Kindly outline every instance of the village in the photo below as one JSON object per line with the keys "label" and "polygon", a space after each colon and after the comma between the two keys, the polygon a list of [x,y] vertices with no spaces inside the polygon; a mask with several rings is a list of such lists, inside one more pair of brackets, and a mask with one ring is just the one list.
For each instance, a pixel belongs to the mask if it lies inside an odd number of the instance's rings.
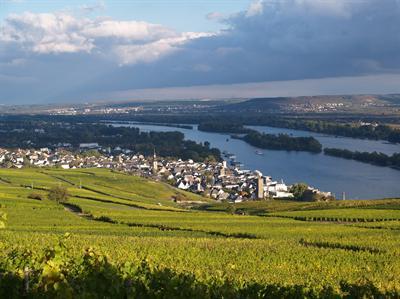
{"label": "village", "polygon": [[[252,171],[243,169],[238,165],[230,165],[225,159],[221,162],[197,162],[189,160],[158,158],[155,150],[153,156],[147,157],[140,154],[136,154],[129,150],[117,147],[113,149],[103,148],[96,143],[86,143],[79,146],[79,150],[75,152],[65,149],[71,145],[66,144],[62,147],[54,149],[45,148],[37,149],[18,149],[14,150],[0,149],[0,167],[7,168],[40,167],[55,167],[63,169],[92,168],[105,168],[124,172],[160,181],[164,181],[180,189],[204,195],[218,201],[224,201],[236,203],[248,200],[277,199],[294,199],[294,194],[290,192],[290,187],[282,181],[276,181],[257,170]],[[331,197],[331,192],[322,192],[312,187],[308,187],[309,192],[325,197]]]}

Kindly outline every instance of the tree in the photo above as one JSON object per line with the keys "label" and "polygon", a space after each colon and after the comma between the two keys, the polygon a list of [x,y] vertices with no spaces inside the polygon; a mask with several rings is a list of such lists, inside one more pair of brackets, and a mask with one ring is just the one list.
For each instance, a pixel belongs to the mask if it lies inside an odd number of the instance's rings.
{"label": "tree", "polygon": [[67,201],[69,196],[67,188],[63,186],[57,186],[50,189],[48,196],[49,199],[54,201],[58,203],[63,203]]}
{"label": "tree", "polygon": [[42,200],[44,199],[44,196],[42,194],[33,192],[31,193],[27,196],[29,199]]}
{"label": "tree", "polygon": [[92,149],[94,150],[88,150],[82,153],[82,156],[87,157],[95,157],[97,158],[101,156],[100,152],[98,150]]}
{"label": "tree", "polygon": [[320,193],[314,192],[311,190],[306,190],[303,194],[302,200],[305,201],[317,202],[328,201],[332,201],[336,199],[332,196],[327,196]]}
{"label": "tree", "polygon": [[308,185],[304,183],[299,183],[292,185],[292,187],[290,188],[290,192],[293,193],[295,199],[298,200],[302,200],[304,196],[304,194],[307,190],[308,189]]}
{"label": "tree", "polygon": [[233,204],[229,204],[227,208],[227,213],[229,213],[233,215],[236,213],[236,206]]}
{"label": "tree", "polygon": [[31,167],[31,164],[29,159],[25,156],[23,158],[23,166],[26,167]]}

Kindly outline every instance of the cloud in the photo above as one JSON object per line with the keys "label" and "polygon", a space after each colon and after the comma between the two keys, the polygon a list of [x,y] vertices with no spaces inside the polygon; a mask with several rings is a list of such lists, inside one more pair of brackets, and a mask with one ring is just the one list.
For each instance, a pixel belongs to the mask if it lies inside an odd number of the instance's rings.
{"label": "cloud", "polygon": [[196,71],[201,72],[208,72],[212,70],[212,67],[208,66],[210,65],[204,64],[196,64],[193,69]]}
{"label": "cloud", "polygon": [[[48,98],[52,101],[62,98],[88,100],[87,95],[96,92],[108,92],[135,89],[216,84],[230,84],[252,82],[296,80],[387,74],[400,74],[400,0],[371,0],[359,1],[337,0],[275,0],[271,1],[254,1],[247,10],[229,16],[216,13],[208,15],[209,19],[223,23],[225,28],[216,33],[192,32],[178,32],[163,25],[134,20],[117,20],[109,18],[91,18],[64,12],[44,14],[24,13],[7,17],[0,26],[0,57],[3,79],[8,81],[21,77],[36,78],[37,83],[12,90],[5,84],[0,86],[3,93],[23,97]],[[22,93],[29,87],[30,93]]]}
{"label": "cloud", "polygon": [[[358,1],[336,0],[277,0],[275,1],[254,1],[247,10],[232,15],[221,20],[230,27],[213,37],[196,40],[185,45],[187,49],[185,59],[180,52],[179,59],[187,64],[194,64],[202,63],[210,66],[213,71],[208,73],[208,81],[193,74],[193,84],[218,83],[233,83],[272,80],[289,80],[343,76],[351,76],[400,72],[400,35],[398,29],[400,25],[400,0],[374,0]],[[191,74],[185,73],[183,77],[187,78]],[[171,62],[174,56],[166,58]]]}
{"label": "cloud", "polygon": [[[151,88],[167,86],[179,86],[291,80],[318,78],[369,75],[391,73],[400,73],[400,35],[397,30],[400,26],[400,2],[395,0],[380,1],[376,0],[363,1],[329,0],[280,0],[275,1],[255,1],[248,10],[235,14],[223,20],[229,27],[216,34],[188,41],[179,46],[179,51],[174,51],[156,61],[147,67],[127,67],[113,73],[113,77],[118,79],[118,87],[109,80],[100,84],[111,89]],[[151,54],[152,50],[140,52]],[[139,72],[141,77],[133,75]],[[163,50],[168,52],[168,46]]]}
{"label": "cloud", "polygon": [[31,77],[27,77],[17,76],[8,75],[0,74],[0,83],[31,83],[36,81],[35,78]]}
{"label": "cloud", "polygon": [[130,64],[142,62],[151,62],[175,51],[181,45],[190,40],[210,35],[203,33],[195,33],[189,32],[179,33],[161,25],[138,21],[120,21],[102,18],[91,19],[86,17],[79,18],[66,12],[37,14],[26,12],[19,15],[14,14],[7,17],[4,23],[0,28],[0,40],[5,46],[14,47],[27,53],[46,54],[55,54],[76,53],[80,52],[98,54],[109,57],[115,55],[115,60],[120,64]]}
{"label": "cloud", "polygon": [[55,53],[59,53],[90,52],[94,47],[93,41],[88,37],[81,34],[81,29],[84,28],[88,21],[85,19],[79,20],[70,15],[62,13],[56,14],[42,13],[44,14],[35,14],[27,12],[20,15],[13,14],[6,18],[5,25],[0,27],[0,41],[7,44],[13,44],[24,50],[42,54]]}
{"label": "cloud", "polygon": [[254,0],[250,5],[246,13],[247,18],[248,17],[251,17],[257,15],[262,14],[264,8],[262,0]]}
{"label": "cloud", "polygon": [[174,36],[177,34],[175,32],[169,29],[157,24],[152,24],[144,22],[138,21],[121,21],[107,20],[103,20],[98,22],[94,21],[88,22],[82,30],[82,34],[91,38],[112,38],[124,40],[128,42],[131,41],[152,41],[163,38],[168,37]]}
{"label": "cloud", "polygon": [[158,39],[152,42],[143,44],[138,44],[120,45],[115,47],[114,50],[117,55],[120,59],[121,64],[124,65],[135,64],[139,62],[150,62],[155,61],[169,54],[180,50],[180,46],[189,41],[195,39],[202,37],[210,36],[212,34],[204,33],[195,33],[190,32],[177,36],[166,38]]}
{"label": "cloud", "polygon": [[105,9],[106,7],[104,1],[100,1],[96,3],[91,5],[85,4],[80,6],[80,10],[84,13],[89,14],[87,13],[92,13],[96,11],[101,11]]}
{"label": "cloud", "polygon": [[400,75],[372,75],[370,76],[342,77],[333,78],[313,79],[286,81],[249,83],[214,85],[203,85],[184,87],[174,87],[151,89],[143,89],[127,90],[93,95],[93,98],[98,101],[103,101],[112,99],[116,101],[129,100],[136,101],[151,100],[173,100],[202,99],[211,99],[215,98],[224,99],[241,98],[274,97],[328,95],[339,95],[356,93],[361,94],[369,94],[400,93],[400,87],[398,83],[400,80]]}
{"label": "cloud", "polygon": [[211,12],[206,15],[206,18],[209,20],[216,21],[220,21],[224,19],[225,17],[222,13],[218,12]]}
{"label": "cloud", "polygon": [[26,59],[20,58],[14,58],[16,59],[12,59],[9,61],[0,62],[0,66],[7,67],[21,66],[25,65],[26,61]]}

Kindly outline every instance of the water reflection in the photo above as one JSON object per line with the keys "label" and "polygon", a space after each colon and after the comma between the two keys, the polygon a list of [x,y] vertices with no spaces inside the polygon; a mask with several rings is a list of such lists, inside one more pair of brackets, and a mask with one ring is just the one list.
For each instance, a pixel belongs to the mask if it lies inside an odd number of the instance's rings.
{"label": "water reflection", "polygon": [[[235,154],[238,161],[244,164],[244,168],[261,170],[265,175],[270,175],[277,179],[282,179],[288,184],[299,182],[305,182],[322,190],[334,192],[337,197],[341,197],[342,192],[346,192],[346,198],[363,199],[390,197],[400,197],[400,171],[389,168],[375,166],[359,162],[318,154],[303,152],[293,152],[270,150],[260,150],[240,140],[231,139],[228,134],[211,133],[198,131],[195,125],[193,130],[172,127],[137,124],[113,124],[117,126],[133,126],[145,131],[179,131],[184,133],[186,139],[202,142],[209,141],[212,147]],[[264,126],[252,126],[250,127],[262,132],[273,133],[286,133],[295,136],[313,136],[319,140],[324,147],[332,147],[371,152],[376,151],[391,154],[395,152],[400,152],[400,145],[388,144],[382,141],[363,140],[348,138],[341,138],[303,131],[268,127]],[[264,155],[257,154],[257,149]]]}

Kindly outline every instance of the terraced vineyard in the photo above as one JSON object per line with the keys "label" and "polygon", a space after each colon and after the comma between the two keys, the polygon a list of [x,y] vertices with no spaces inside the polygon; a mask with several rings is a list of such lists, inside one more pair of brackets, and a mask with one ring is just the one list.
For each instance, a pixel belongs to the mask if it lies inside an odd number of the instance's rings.
{"label": "terraced vineyard", "polygon": [[[351,201],[328,203],[305,203],[280,201],[243,203],[235,205],[214,203],[200,196],[180,191],[162,183],[101,169],[74,170],[38,169],[0,170],[0,197],[1,211],[7,213],[6,228],[1,230],[0,297],[39,296],[87,297],[89,293],[96,297],[133,298],[187,298],[325,297],[400,297],[400,200]],[[67,203],[61,204],[46,199],[49,188],[62,185],[68,188],[70,197]],[[176,203],[175,197],[184,198],[187,206],[196,205],[197,209],[189,209]],[[31,199],[33,192],[42,196],[43,200]],[[58,241],[67,232],[68,237]]]}

